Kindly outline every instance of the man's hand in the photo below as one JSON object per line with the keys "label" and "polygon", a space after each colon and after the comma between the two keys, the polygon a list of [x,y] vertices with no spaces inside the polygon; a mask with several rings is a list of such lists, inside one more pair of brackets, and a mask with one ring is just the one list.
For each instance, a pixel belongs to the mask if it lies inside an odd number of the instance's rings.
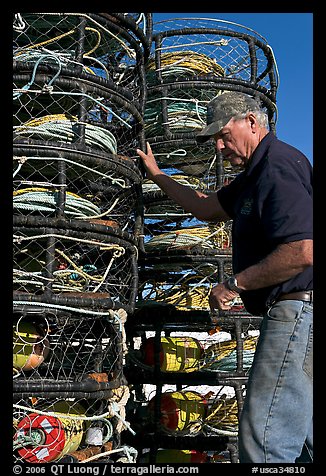
{"label": "man's hand", "polygon": [[239,296],[239,294],[226,288],[226,287],[222,282],[214,287],[211,291],[209,298],[209,302],[210,308],[213,313],[215,309],[224,310],[230,310],[232,306],[231,307],[231,302],[235,297]]}
{"label": "man's hand", "polygon": [[148,180],[149,179],[155,181],[155,176],[162,173],[158,166],[155,158],[152,152],[150,144],[148,142],[146,143],[147,147],[147,153],[146,153],[139,149],[136,149],[137,154],[139,155],[143,162],[146,172]]}

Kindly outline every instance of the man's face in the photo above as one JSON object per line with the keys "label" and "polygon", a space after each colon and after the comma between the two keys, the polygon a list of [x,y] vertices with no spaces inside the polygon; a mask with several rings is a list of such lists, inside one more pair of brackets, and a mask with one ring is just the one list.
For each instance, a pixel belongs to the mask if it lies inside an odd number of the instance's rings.
{"label": "man's face", "polygon": [[216,143],[217,150],[221,152],[224,158],[230,162],[232,166],[246,165],[253,151],[253,146],[252,142],[253,138],[250,118],[248,116],[243,119],[236,119],[232,118],[219,132],[214,135]]}

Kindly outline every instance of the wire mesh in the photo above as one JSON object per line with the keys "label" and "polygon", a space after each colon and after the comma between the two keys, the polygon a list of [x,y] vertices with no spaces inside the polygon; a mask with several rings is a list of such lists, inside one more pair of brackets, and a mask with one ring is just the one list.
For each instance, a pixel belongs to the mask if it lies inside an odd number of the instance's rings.
{"label": "wire mesh", "polygon": [[26,143],[21,143],[13,148],[13,210],[15,214],[21,214],[27,216],[60,217],[64,219],[74,219],[118,227],[132,234],[136,234],[141,227],[140,189],[142,177],[138,168],[132,160],[124,156],[107,155],[99,152],[83,152],[71,145],[48,148],[43,145],[33,145]]}
{"label": "wire mesh", "polygon": [[84,313],[76,310],[45,307],[37,309],[36,304],[24,306],[14,306],[13,319],[13,392],[18,394],[31,392],[33,396],[48,395],[54,393],[60,396],[88,393],[104,392],[110,389],[119,387],[123,381],[123,319],[122,310],[109,312],[90,312]]}
{"label": "wire mesh", "polygon": [[[216,159],[214,144],[210,144],[210,149],[194,148],[194,152],[186,150],[182,145],[174,151],[169,141],[179,139],[184,140],[193,138],[206,124],[206,110],[208,102],[219,94],[229,91],[240,91],[255,97],[268,115],[270,129],[274,132],[277,119],[276,94],[278,83],[278,73],[273,51],[264,38],[252,30],[234,23],[211,19],[187,18],[177,18],[155,23],[151,56],[146,65],[146,81],[149,86],[144,115],[146,140],[153,144],[153,153],[163,156],[158,159],[171,158],[171,168],[177,168],[190,175],[201,176],[208,171],[214,176],[211,166]],[[166,143],[162,152],[157,146],[157,142]]]}
{"label": "wire mesh", "polygon": [[67,226],[67,222],[48,218],[15,216],[13,230],[14,236],[13,240],[14,246],[13,258],[14,278],[13,285],[15,300],[34,301],[62,304],[72,304],[82,307],[105,308],[116,309],[121,307],[131,312],[134,308],[138,282],[137,253],[137,248],[128,235],[115,229],[93,224],[81,223],[71,220]]}
{"label": "wire mesh", "polygon": [[66,76],[35,72],[30,80],[32,70],[25,72],[18,68],[13,77],[14,83],[14,110],[13,114],[14,134],[14,141],[18,142],[25,138],[46,141],[53,143],[73,143],[82,149],[86,146],[112,154],[120,153],[127,155],[142,139],[142,116],[136,106],[116,89],[110,89],[86,80],[81,77],[75,78]]}
{"label": "wire mesh", "polygon": [[128,30],[129,34],[134,36],[140,43],[143,49],[144,57],[145,61],[147,60],[150,53],[150,49],[152,41],[153,24],[152,13],[145,12],[143,13],[100,13],[99,15],[111,21],[124,26],[124,28]]}
{"label": "wire mesh", "polygon": [[[232,264],[231,255],[226,252],[213,252],[202,250],[198,253],[182,250],[169,250],[168,253],[158,251],[140,259],[138,294],[136,306],[141,307],[152,304],[153,302],[172,306],[176,309],[188,311],[199,310],[205,313],[210,311],[209,302],[209,295],[213,286],[223,281],[232,274]],[[231,305],[235,310],[243,307],[241,299],[237,297]]]}
{"label": "wire mesh", "polygon": [[[170,374],[179,374],[179,380],[184,382],[184,373],[188,374],[187,378],[200,381],[200,375],[204,383],[207,372],[214,372],[214,377],[243,377],[247,375],[251,367],[259,333],[252,324],[242,324],[242,328],[238,330],[235,325],[231,332],[220,331],[193,332],[177,331],[148,331],[140,337],[134,337],[130,339],[130,344],[126,358],[127,373],[144,370],[144,380],[146,380],[146,373],[151,374],[154,370],[163,372],[158,379],[163,378],[169,379]],[[129,365],[132,370],[127,370]]]}
{"label": "wire mesh", "polygon": [[266,93],[275,96],[278,83],[278,73],[274,55],[271,47],[263,37],[255,31],[239,24],[223,20],[207,18],[175,18],[155,23],[153,34],[153,49],[155,47],[156,79],[160,81],[186,74],[195,75],[202,77],[208,76],[215,79],[224,78],[231,82],[233,80],[244,81],[265,89]]}
{"label": "wire mesh", "polygon": [[[202,462],[226,462],[222,453],[237,436],[239,414],[242,408],[246,381],[255,350],[260,320],[246,314],[240,297],[233,301],[231,311],[210,313],[208,297],[212,287],[232,274],[231,223],[203,224],[170,201],[151,181],[143,178],[135,148],[144,149],[148,139],[160,167],[177,181],[205,193],[213,193],[239,173],[217,154],[212,140],[200,146],[194,136],[205,125],[207,102],[224,91],[241,91],[258,98],[268,114],[270,129],[276,131],[278,72],[272,49],[261,35],[239,24],[210,19],[176,19],[152,24],[152,13],[16,13],[14,19],[14,277],[13,361],[14,383],[14,456],[17,462],[89,462],[130,463],[142,460],[137,451],[150,448],[150,462],[157,462],[158,450],[194,448],[205,451]],[[126,323],[127,312],[133,315]]]}
{"label": "wire mesh", "polygon": [[[205,224],[197,221],[197,223],[179,228],[169,230],[151,237],[145,244],[145,251],[152,253],[154,252],[176,250],[191,250],[198,253],[202,251],[209,250],[216,253],[220,251],[231,253],[231,235],[230,230],[231,226],[230,222],[220,222],[216,224],[211,223]],[[187,225],[184,221],[182,225]]]}
{"label": "wire mesh", "polygon": [[[181,439],[187,436],[198,437],[204,436],[208,450],[210,444],[210,437],[217,436],[221,437],[228,436],[236,437],[238,429],[238,417],[242,407],[245,389],[242,381],[232,382],[221,381],[221,384],[207,391],[206,385],[184,386],[176,390],[170,385],[162,385],[145,389],[143,402],[137,400],[138,404],[133,409],[135,423],[134,427],[139,436],[153,433],[157,434],[160,447],[180,448],[187,448],[188,441]],[[164,446],[167,440],[164,436],[173,436],[181,442],[176,446]]]}
{"label": "wire mesh", "polygon": [[[135,17],[117,14],[67,13],[17,13],[14,19],[14,58],[19,62],[30,62],[41,61],[48,64],[67,65],[74,69],[79,75],[82,71],[91,80],[100,78],[126,88],[132,92],[132,101],[139,101],[143,108],[145,96],[144,67],[144,57],[148,56],[149,42],[151,38],[149,16]],[[145,36],[142,27],[146,29],[146,23],[149,28]]]}
{"label": "wire mesh", "polygon": [[129,397],[129,392],[127,386],[122,386],[114,390],[115,394],[110,399],[64,398],[33,397],[18,400],[14,403],[13,422],[14,435],[13,439],[14,459],[15,463],[46,463],[59,461],[63,463],[85,463],[96,460],[115,462],[119,456],[125,456],[128,462],[134,462],[138,451],[121,444],[121,433],[128,428],[123,425],[125,413],[125,405]]}
{"label": "wire mesh", "polygon": [[222,82],[217,85],[213,81],[197,80],[191,79],[177,81],[167,84],[153,86],[148,88],[148,95],[144,115],[146,138],[149,140],[157,135],[163,136],[166,140],[179,137],[192,138],[206,125],[206,119],[207,105],[211,99],[225,92],[232,91],[242,92],[254,97],[259,102],[261,107],[266,113],[268,117],[270,129],[275,132],[275,120],[276,106],[273,100],[259,91],[255,91],[251,84],[237,84]]}

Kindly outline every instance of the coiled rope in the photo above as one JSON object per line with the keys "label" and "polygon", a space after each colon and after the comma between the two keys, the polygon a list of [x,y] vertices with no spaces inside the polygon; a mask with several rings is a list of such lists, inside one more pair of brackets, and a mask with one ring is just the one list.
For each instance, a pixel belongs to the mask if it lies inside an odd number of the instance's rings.
{"label": "coiled rope", "polygon": [[[199,363],[199,368],[211,371],[234,371],[237,363],[237,341],[234,339],[212,344],[205,349]],[[243,369],[248,370],[251,366],[257,343],[258,336],[246,336],[243,340]]]}
{"label": "coiled rope", "polygon": [[163,233],[153,237],[145,245],[146,251],[155,251],[179,249],[189,250],[195,247],[203,249],[224,249],[230,247],[230,234],[225,228],[225,222],[220,222],[218,226],[216,225],[197,227],[190,227],[177,230],[176,231]]}
{"label": "coiled rope", "polygon": [[[26,49],[24,48],[20,50],[15,52],[13,58],[16,60],[23,62],[30,62],[35,63],[38,65],[42,62],[46,64],[51,64],[54,62],[60,64],[61,66],[74,65],[81,66],[84,71],[93,75],[95,75],[95,73],[92,69],[85,65],[81,63],[74,60],[74,51],[53,51],[43,48],[32,50]],[[100,62],[102,68],[107,72],[105,66]]]}
{"label": "coiled rope", "polygon": [[[128,46],[123,39],[116,35],[102,24],[87,14],[78,12],[80,13],[64,13],[67,17],[71,16],[84,17],[98,28],[98,30],[94,28],[90,27],[85,27],[85,31],[86,30],[96,33],[98,40],[95,47],[86,53],[88,55],[93,52],[99,47],[101,35],[99,31],[100,29],[110,36],[111,42],[106,42],[105,46],[107,51],[113,52],[118,51],[122,48],[126,52],[129,57],[134,59],[136,55],[135,51]],[[44,41],[34,45],[38,47],[45,44],[49,44],[59,40],[76,32],[78,32],[78,28],[74,28],[62,34]],[[48,13],[48,12],[44,14],[50,16],[59,15],[56,13]]]}
{"label": "coiled rope", "polygon": [[[182,76],[193,76],[194,74],[201,76],[209,74],[218,77],[224,77],[224,70],[216,61],[216,60],[204,54],[186,50],[184,51],[165,53],[161,53],[161,69],[162,77],[175,76],[173,77]],[[153,77],[150,73],[153,71],[157,71],[156,66],[155,59],[151,57],[146,66],[149,82]]]}
{"label": "coiled rope", "polygon": [[162,135],[164,124],[168,125],[171,132],[175,131],[182,132],[191,132],[202,129],[205,124],[206,113],[207,109],[206,106],[202,106],[195,100],[183,101],[174,98],[175,102],[168,104],[167,109],[168,119],[167,124],[162,122],[162,115],[160,104],[149,104],[154,101],[160,101],[160,99],[156,99],[147,101],[144,114],[145,132],[148,137],[154,137],[157,135]]}
{"label": "coiled rope", "polygon": [[209,276],[202,276],[198,274],[193,274],[189,276],[190,273],[186,273],[171,286],[166,283],[158,282],[155,281],[147,284],[152,286],[150,290],[146,289],[147,295],[143,298],[146,301],[153,299],[157,302],[162,302],[173,305],[179,310],[202,309],[209,309],[209,295],[212,288],[212,284],[209,279]]}
{"label": "coiled rope", "polygon": [[204,419],[203,424],[203,428],[208,428],[212,431],[219,434],[232,436],[236,436],[238,432],[238,406],[237,401],[235,397],[232,398],[224,396],[220,396],[217,401],[213,404],[211,408],[208,416]]}
{"label": "coiled rope", "polygon": [[[90,291],[97,292],[103,284],[110,285],[110,283],[104,283],[107,277],[115,260],[125,254],[125,248],[116,244],[106,244],[83,239],[64,236],[57,234],[42,235],[27,237],[20,237],[14,236],[14,242],[20,243],[28,239],[28,241],[39,238],[45,238],[51,236],[81,243],[85,243],[94,245],[104,251],[112,251],[112,256],[103,274],[99,276],[97,267],[91,264],[81,266],[76,263],[63,251],[57,248],[55,253],[62,257],[61,262],[58,269],[53,272],[53,278],[49,278],[43,275],[41,271],[43,264],[31,258],[33,254],[27,253],[28,249],[23,250],[28,254],[28,263],[33,263],[29,265],[34,267],[32,271],[17,269],[13,269],[14,278],[12,283],[23,285],[31,284],[44,290],[45,282],[53,281],[53,291],[77,291],[82,292],[89,289],[92,283],[95,287]],[[127,285],[119,283],[119,288]],[[72,268],[67,268],[70,264]],[[35,270],[36,266],[40,270]]]}
{"label": "coiled rope", "polygon": [[[29,188],[27,189],[21,189],[14,192],[13,203],[13,208],[23,211],[51,213],[55,212],[59,203],[59,190],[50,191],[42,188]],[[115,199],[110,208],[102,212],[100,208],[88,200],[82,198],[76,194],[67,191],[65,192],[64,209],[64,214],[77,220],[80,219],[84,220],[99,219],[111,213],[117,205],[120,200],[119,197]]]}
{"label": "coiled rope", "polygon": [[91,147],[94,146],[103,150],[108,151],[113,154],[117,154],[117,143],[116,139],[112,133],[100,127],[78,121],[76,117],[65,114],[57,114],[53,115],[49,115],[28,121],[22,125],[15,128],[19,135],[27,136],[45,140],[52,140],[71,143],[75,142],[78,137],[76,132],[76,128],[78,125],[85,124],[85,144]]}
{"label": "coiled rope", "polygon": [[[44,188],[38,188],[33,188],[21,189],[13,192],[13,208],[24,211],[51,212],[56,211],[59,201],[59,191],[57,190],[51,191]],[[76,194],[68,191],[65,194],[65,208],[64,213],[74,218],[96,218],[101,214],[101,210],[98,207],[88,200],[82,198]]]}
{"label": "coiled rope", "polygon": [[[206,188],[206,184],[198,178],[180,174],[172,174],[169,176],[179,183],[190,187],[194,189],[198,189],[203,190]],[[157,191],[161,191],[160,187],[153,182],[154,181],[147,179],[142,180],[142,190],[144,194],[153,192]]]}

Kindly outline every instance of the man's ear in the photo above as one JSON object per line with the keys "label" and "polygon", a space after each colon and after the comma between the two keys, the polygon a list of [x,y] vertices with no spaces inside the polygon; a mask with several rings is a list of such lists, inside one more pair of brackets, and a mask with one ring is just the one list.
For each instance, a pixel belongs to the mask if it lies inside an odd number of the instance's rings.
{"label": "man's ear", "polygon": [[248,112],[247,118],[249,121],[251,128],[254,132],[257,130],[257,119],[254,113],[250,112],[249,114]]}

